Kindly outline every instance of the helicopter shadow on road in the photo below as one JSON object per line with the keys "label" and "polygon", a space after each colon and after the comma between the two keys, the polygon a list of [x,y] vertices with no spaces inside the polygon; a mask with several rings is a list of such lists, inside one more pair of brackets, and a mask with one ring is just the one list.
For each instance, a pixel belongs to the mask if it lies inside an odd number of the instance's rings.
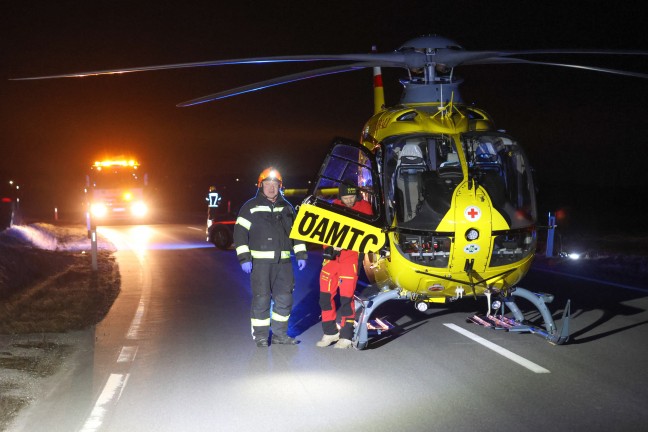
{"label": "helicopter shadow on road", "polygon": [[447,308],[432,311],[422,312],[416,310],[411,302],[405,301],[397,301],[385,304],[377,308],[373,316],[385,320],[395,326],[388,331],[384,331],[379,334],[370,334],[367,349],[377,349],[382,347],[404,335],[425,325],[432,319],[446,315],[455,311]]}
{"label": "helicopter shadow on road", "polygon": [[319,250],[311,251],[309,253],[309,258],[307,262],[307,268],[303,271],[298,271],[295,266],[295,291],[294,295],[295,301],[290,316],[288,333],[293,337],[303,334],[307,330],[321,321],[321,312],[319,304],[319,271],[321,268],[321,253]]}
{"label": "helicopter shadow on road", "polygon": [[[569,290],[558,295],[553,303],[555,306],[566,304],[568,298],[575,299],[578,307],[574,310],[574,301],[572,300],[571,326],[573,330],[567,344],[581,344],[591,342],[638,327],[648,324],[648,319],[629,325],[618,327],[597,333],[597,329],[606,326],[614,325],[615,319],[621,316],[632,316],[646,311],[623,303],[643,296],[629,290],[620,289],[608,291],[600,291],[595,295],[591,293],[587,296],[577,295],[575,286],[573,291]],[[467,317],[480,311],[486,305],[479,299],[472,301],[468,298],[462,301],[442,306],[438,309],[434,309],[422,312],[415,309],[412,302],[406,301],[398,301],[388,302],[380,306],[372,316],[387,320],[395,326],[391,330],[370,336],[369,340],[368,349],[380,348],[403,335],[428,323],[432,319],[455,313],[465,313]],[[518,301],[520,307],[528,312],[524,315],[530,324],[543,328],[542,315],[536,310],[531,310],[530,305],[522,301]],[[600,316],[593,321],[585,323],[584,327],[577,327],[578,321],[587,319],[586,312],[596,312],[600,312]],[[563,308],[552,311],[553,318],[559,330],[563,324],[562,319]]]}
{"label": "helicopter shadow on road", "polygon": [[[630,325],[621,326],[601,332],[597,332],[599,328],[614,326],[616,318],[633,316],[645,312],[644,309],[626,304],[629,302],[646,296],[645,291],[612,287],[604,281],[600,284],[589,281],[583,281],[563,275],[557,276],[544,274],[539,278],[537,273],[531,272],[524,281],[531,289],[541,280],[550,285],[559,285],[563,287],[560,291],[557,291],[553,305],[564,305],[570,298],[572,312],[570,322],[571,332],[568,344],[581,344],[591,342],[644,325],[648,324],[648,320],[641,321]],[[558,326],[563,324],[559,321],[563,310],[556,310],[549,305]],[[599,316],[591,322],[590,314],[599,312]]]}
{"label": "helicopter shadow on road", "polygon": [[581,344],[591,342],[644,325],[648,324],[648,320],[641,321],[630,325],[617,327],[598,333],[597,330],[605,326],[614,326],[615,319],[622,316],[630,316],[645,312],[645,310],[624,304],[624,302],[637,298],[636,294],[625,290],[620,290],[621,292],[615,290],[611,293],[601,293],[595,296],[589,296],[578,299],[579,309],[571,318],[577,318],[582,315],[586,311],[596,311],[600,312],[600,316],[595,320],[573,332],[570,336],[569,344]]}
{"label": "helicopter shadow on road", "polygon": [[294,305],[290,316],[288,333],[293,337],[295,337],[302,334],[321,321],[321,313],[319,303],[319,290],[310,289],[305,296],[298,303]]}

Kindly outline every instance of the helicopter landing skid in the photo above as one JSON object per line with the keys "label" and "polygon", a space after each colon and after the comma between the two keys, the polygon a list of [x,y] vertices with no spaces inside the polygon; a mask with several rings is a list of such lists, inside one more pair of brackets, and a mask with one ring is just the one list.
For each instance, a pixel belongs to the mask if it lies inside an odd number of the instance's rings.
{"label": "helicopter landing skid", "polygon": [[362,350],[366,348],[368,344],[369,332],[380,334],[393,328],[392,324],[383,319],[370,320],[372,314],[378,306],[390,300],[407,300],[407,297],[401,297],[400,290],[395,289],[387,291],[380,292],[364,300],[359,299],[357,303],[361,311],[355,329],[355,333],[353,341],[355,346],[358,350]]}
{"label": "helicopter landing skid", "polygon": [[[562,315],[562,326],[560,330],[557,329],[553,318],[546,305],[554,299],[551,295],[534,293],[523,288],[517,288],[512,293],[512,297],[504,299],[504,305],[510,309],[515,319],[512,319],[502,315],[475,315],[466,319],[469,321],[487,328],[512,332],[523,333],[527,332],[538,335],[543,337],[551,343],[557,345],[561,345],[567,342],[569,338],[570,300],[568,300]],[[525,324],[524,316],[515,302],[514,296],[520,297],[529,301],[536,307],[543,317],[544,323],[544,329],[533,325]]]}

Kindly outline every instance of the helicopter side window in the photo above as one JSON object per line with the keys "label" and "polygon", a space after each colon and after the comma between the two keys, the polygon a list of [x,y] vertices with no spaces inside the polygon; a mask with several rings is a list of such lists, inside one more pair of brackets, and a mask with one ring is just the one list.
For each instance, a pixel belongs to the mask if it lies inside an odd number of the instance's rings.
{"label": "helicopter side window", "polygon": [[511,225],[511,214],[510,204],[507,203],[506,190],[506,183],[498,170],[492,169],[482,170],[479,182],[484,188],[488,194],[495,209],[502,215],[509,225]]}
{"label": "helicopter side window", "polygon": [[402,221],[406,222],[410,220],[415,216],[419,202],[422,196],[422,187],[421,174],[427,170],[427,166],[423,157],[422,151],[419,145],[414,143],[406,143],[403,147],[399,155],[397,165],[395,172],[396,176],[397,197],[397,201],[401,203],[402,213]]}
{"label": "helicopter side window", "polygon": [[[380,213],[379,206],[381,202],[377,196],[378,192],[375,188],[373,182],[372,163],[359,149],[343,144],[334,146],[324,163],[317,182],[311,193],[318,203],[329,206],[339,212],[347,213],[369,221],[374,221]],[[339,190],[342,185],[352,186],[358,188],[358,197],[366,200],[372,205],[373,215],[368,215],[346,207],[332,204],[339,196]]]}

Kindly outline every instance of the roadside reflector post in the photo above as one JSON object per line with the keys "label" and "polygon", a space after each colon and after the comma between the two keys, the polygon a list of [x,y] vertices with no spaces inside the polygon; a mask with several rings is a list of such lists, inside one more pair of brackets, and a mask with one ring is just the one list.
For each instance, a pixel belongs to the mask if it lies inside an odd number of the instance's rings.
{"label": "roadside reflector post", "polygon": [[556,220],[555,215],[549,213],[548,218],[548,229],[546,245],[546,249],[545,256],[548,257],[552,257],[553,255],[554,241],[554,237],[556,225],[555,226]]}
{"label": "roadside reflector post", "polygon": [[98,270],[97,255],[97,237],[96,226],[91,232],[91,250],[92,264],[92,268],[93,272]]}

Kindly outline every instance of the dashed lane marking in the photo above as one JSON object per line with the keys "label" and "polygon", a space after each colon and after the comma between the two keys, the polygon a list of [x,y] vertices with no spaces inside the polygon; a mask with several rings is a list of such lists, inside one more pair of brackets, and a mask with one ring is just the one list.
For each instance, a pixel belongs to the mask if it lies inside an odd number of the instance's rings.
{"label": "dashed lane marking", "polygon": [[120,397],[128,379],[129,375],[127,374],[111,374],[102,391],[90,415],[81,429],[80,432],[94,432],[101,429],[110,405],[116,402]]}

